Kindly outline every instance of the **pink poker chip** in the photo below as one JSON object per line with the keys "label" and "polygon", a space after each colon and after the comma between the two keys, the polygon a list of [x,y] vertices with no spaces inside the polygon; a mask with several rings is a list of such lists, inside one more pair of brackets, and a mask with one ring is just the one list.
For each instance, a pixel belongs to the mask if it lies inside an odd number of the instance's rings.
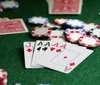
{"label": "pink poker chip", "polygon": [[66,34],[66,36],[67,40],[71,42],[76,43],[80,37],[84,35],[80,30],[72,30]]}
{"label": "pink poker chip", "polygon": [[3,8],[0,7],[0,12],[3,12]]}
{"label": "pink poker chip", "polygon": [[89,35],[83,35],[85,36],[81,36],[78,41],[80,45],[91,48],[95,47],[100,46],[100,40],[97,38],[93,36]]}
{"label": "pink poker chip", "polygon": [[35,37],[47,37],[51,34],[52,28],[51,28],[47,26],[41,26],[34,28],[31,33],[32,36]]}
{"label": "pink poker chip", "polygon": [[63,18],[56,18],[55,20],[54,18],[54,23],[58,25],[61,25],[65,23],[67,19]]}
{"label": "pink poker chip", "polygon": [[0,85],[7,85],[7,73],[4,69],[0,69]]}

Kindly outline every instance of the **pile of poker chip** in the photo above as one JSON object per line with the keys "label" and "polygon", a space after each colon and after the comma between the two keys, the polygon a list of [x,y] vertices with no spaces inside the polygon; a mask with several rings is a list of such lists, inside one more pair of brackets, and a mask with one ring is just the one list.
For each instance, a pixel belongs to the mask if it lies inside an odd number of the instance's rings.
{"label": "pile of poker chip", "polygon": [[32,16],[34,17],[30,17],[28,20],[29,23],[33,25],[36,25],[31,32],[32,37],[37,38],[37,39],[40,38],[47,37],[49,38],[53,36],[64,36],[64,39],[72,43],[73,43],[83,46],[90,48],[91,48],[95,47],[100,46],[100,25],[93,23],[86,23],[78,19],[74,19],[62,18],[58,18],[54,19],[52,23],[50,23],[49,19],[44,17],[38,16]]}
{"label": "pile of poker chip", "polygon": [[0,1],[0,12],[3,12],[3,10],[8,9],[15,9],[19,7],[19,3],[17,1],[13,0],[8,0],[10,1],[6,0],[4,1]]}
{"label": "pile of poker chip", "polygon": [[4,69],[0,69],[0,85],[7,85],[7,73]]}

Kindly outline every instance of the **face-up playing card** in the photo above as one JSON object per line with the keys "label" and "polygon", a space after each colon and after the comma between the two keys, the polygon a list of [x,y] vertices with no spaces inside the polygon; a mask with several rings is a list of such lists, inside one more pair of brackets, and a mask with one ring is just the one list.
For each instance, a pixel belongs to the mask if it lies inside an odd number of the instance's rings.
{"label": "face-up playing card", "polygon": [[36,64],[35,65],[35,61],[40,50],[43,44],[43,41],[39,40],[37,40],[35,46],[34,52],[32,57],[31,66],[34,67],[41,68],[44,67]]}
{"label": "face-up playing card", "polygon": [[38,43],[35,45],[39,45],[40,42],[42,42],[42,45],[40,50],[38,51],[37,49],[39,46],[36,47],[34,53],[32,62],[32,66],[40,67],[44,67],[42,66],[37,64],[37,61],[39,57],[38,56],[39,54],[44,53],[47,51],[50,46],[50,42],[48,41],[39,41],[35,42]]}
{"label": "face-up playing card", "polygon": [[[50,10],[49,14],[80,14],[81,13],[82,1],[83,0],[52,0],[48,1],[48,0],[46,1],[52,5],[48,7],[50,8]],[[60,5],[60,6],[59,7],[59,5]]]}
{"label": "face-up playing card", "polygon": [[[40,61],[47,62],[53,58],[55,57],[53,56],[55,56],[63,51],[66,47],[66,46],[71,45],[69,43],[61,42],[56,42],[58,41],[54,42],[50,41],[50,45],[46,51],[45,51],[41,49],[39,54],[38,55],[38,59],[36,59],[37,65],[39,62]],[[42,46],[43,49],[45,46]],[[42,65],[42,64],[41,63],[41,65]]]}
{"label": "face-up playing card", "polygon": [[65,73],[69,73],[74,69],[83,61],[92,53],[93,53],[93,51],[88,49],[78,50],[77,48],[73,47],[70,49],[74,49],[74,50],[82,52],[81,55],[80,55],[72,60],[67,64],[66,64],[65,68],[64,72],[65,70]]}
{"label": "face-up playing card", "polygon": [[55,56],[43,56],[39,58],[37,63],[44,66],[48,68],[52,68],[51,69],[59,71],[65,73],[69,73],[76,67],[85,59],[94,51],[90,50],[87,49],[83,48],[82,48],[78,46],[79,47],[75,46],[74,48],[72,44],[72,46],[70,45],[71,46],[66,46],[66,49],[64,50],[59,54]]}
{"label": "face-up playing card", "polygon": [[25,64],[25,68],[34,68],[32,67],[31,66],[31,64],[30,66],[33,53],[35,44],[35,42],[24,42],[24,54]]}
{"label": "face-up playing card", "polygon": [[8,20],[0,21],[0,35],[10,34],[21,33],[28,32],[28,30],[23,20],[21,19],[11,19],[13,20]]}

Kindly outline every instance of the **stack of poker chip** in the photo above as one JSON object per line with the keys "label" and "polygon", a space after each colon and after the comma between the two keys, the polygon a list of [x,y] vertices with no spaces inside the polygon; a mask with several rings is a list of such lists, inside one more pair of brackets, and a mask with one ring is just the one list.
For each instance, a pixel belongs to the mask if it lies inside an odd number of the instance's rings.
{"label": "stack of poker chip", "polygon": [[0,1],[0,12],[3,12],[3,9],[14,9],[19,7],[19,3],[17,1],[13,0],[7,1],[9,0],[4,0],[6,1]]}
{"label": "stack of poker chip", "polygon": [[80,20],[76,19],[60,18],[58,18],[54,19],[52,23],[50,23],[48,18],[42,17],[37,17],[35,16],[28,19],[29,24],[30,23],[33,24],[37,25],[36,24],[40,26],[38,26],[33,28],[32,32],[31,33],[32,36],[35,37],[49,37],[49,38],[53,36],[63,36],[63,38],[72,43],[79,44],[79,45],[91,48],[95,47],[100,46],[100,25],[93,23],[86,23]]}
{"label": "stack of poker chip", "polygon": [[0,69],[0,85],[7,85],[7,73],[4,69]]}

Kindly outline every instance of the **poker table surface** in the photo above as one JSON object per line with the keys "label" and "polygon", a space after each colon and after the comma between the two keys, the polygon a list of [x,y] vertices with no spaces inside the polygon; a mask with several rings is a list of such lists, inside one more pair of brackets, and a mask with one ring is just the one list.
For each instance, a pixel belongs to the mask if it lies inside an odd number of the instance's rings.
{"label": "poker table surface", "polygon": [[7,35],[0,35],[0,68],[5,69],[8,73],[8,84],[6,85],[13,85],[16,83],[20,83],[23,85],[33,85],[42,84],[61,85],[100,85],[100,47],[93,48],[94,52],[84,61],[70,73],[69,74],[65,74],[57,71],[46,68],[38,69],[27,69],[25,68],[24,59],[23,42],[28,41],[36,41],[31,35],[30,33],[31,31],[35,26],[31,25],[27,22],[28,18],[32,17],[33,16],[38,16],[47,17],[51,23],[56,18],[61,18],[78,19],[83,21],[86,23],[90,22],[98,24],[100,24],[100,17],[98,14],[100,11],[100,0],[83,0],[82,13],[79,15],[71,15],[67,14],[55,15],[49,15],[48,12],[48,5],[46,1],[47,0],[19,0],[19,8],[10,10],[4,10],[4,12],[0,13],[0,17],[7,17],[10,19],[22,18],[24,20],[27,27],[29,31],[28,33],[11,34]]}

